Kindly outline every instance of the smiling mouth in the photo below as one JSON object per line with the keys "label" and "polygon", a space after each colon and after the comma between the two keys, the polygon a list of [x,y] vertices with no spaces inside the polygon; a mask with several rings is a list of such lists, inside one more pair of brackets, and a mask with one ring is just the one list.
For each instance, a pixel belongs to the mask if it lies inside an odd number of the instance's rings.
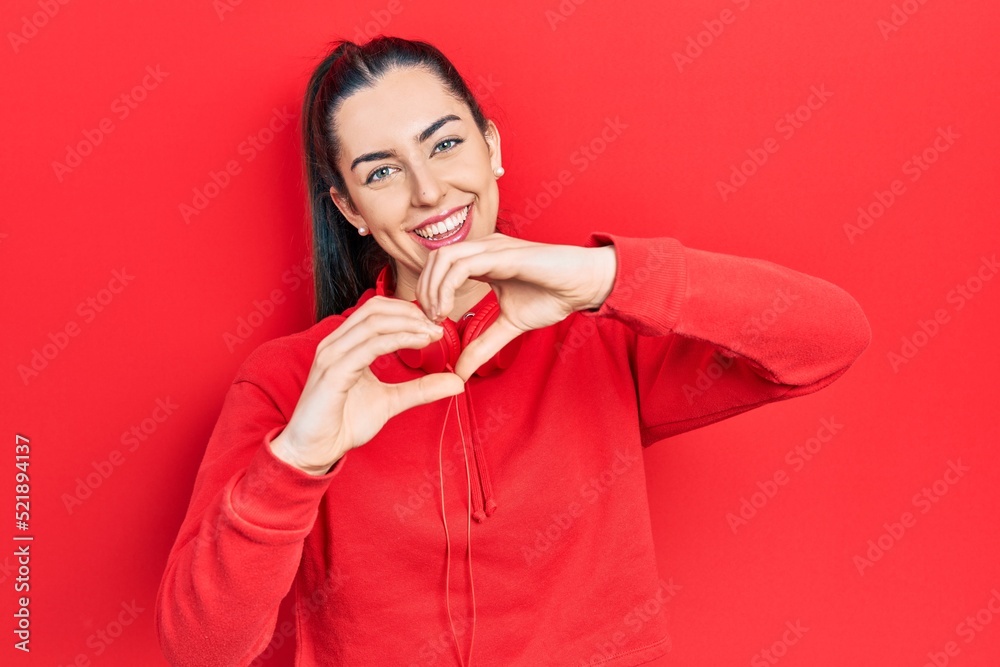
{"label": "smiling mouth", "polygon": [[471,203],[442,222],[435,223],[413,231],[417,235],[425,239],[432,241],[437,241],[444,240],[458,233],[463,227],[466,222],[471,207]]}

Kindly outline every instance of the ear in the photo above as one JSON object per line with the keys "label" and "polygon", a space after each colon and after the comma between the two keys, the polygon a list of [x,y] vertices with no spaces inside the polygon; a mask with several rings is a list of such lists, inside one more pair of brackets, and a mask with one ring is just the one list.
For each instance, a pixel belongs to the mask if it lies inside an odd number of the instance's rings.
{"label": "ear", "polygon": [[337,207],[347,220],[356,228],[361,227],[365,227],[366,223],[363,218],[356,210],[353,204],[347,196],[341,195],[334,187],[330,187],[330,193],[331,197]]}
{"label": "ear", "polygon": [[495,124],[492,120],[487,120],[487,129],[484,135],[484,139],[486,140],[488,147],[492,169],[502,166],[500,136],[497,128]]}

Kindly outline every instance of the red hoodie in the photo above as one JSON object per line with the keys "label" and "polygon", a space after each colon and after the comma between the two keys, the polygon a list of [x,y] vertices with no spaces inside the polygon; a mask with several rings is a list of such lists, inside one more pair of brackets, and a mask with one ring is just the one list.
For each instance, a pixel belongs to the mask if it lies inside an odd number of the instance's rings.
{"label": "red hoodie", "polygon": [[[263,343],[248,356],[230,387],[198,472],[190,504],[168,559],[156,602],[156,626],[162,650],[174,667],[250,666],[271,640],[282,598],[295,590],[297,667],[374,665],[577,666],[629,667],[651,661],[671,650],[666,608],[679,587],[657,573],[641,449],[661,439],[773,402],[814,392],[840,377],[870,343],[871,331],[862,309],[846,291],[830,283],[766,261],[686,248],[673,238],[630,238],[599,232],[590,235],[586,246],[614,245],[618,264],[612,291],[599,309],[573,313],[555,325],[522,334],[521,348],[511,366],[491,375],[470,377],[464,393],[408,410],[390,419],[374,439],[344,455],[324,476],[312,476],[276,458],[268,444],[287,425],[305,382],[317,344],[378,290],[367,289],[356,305],[301,332]],[[398,383],[422,375],[390,353],[370,365],[377,378]],[[470,313],[497,299],[491,290]],[[384,271],[377,289],[392,289]]]}

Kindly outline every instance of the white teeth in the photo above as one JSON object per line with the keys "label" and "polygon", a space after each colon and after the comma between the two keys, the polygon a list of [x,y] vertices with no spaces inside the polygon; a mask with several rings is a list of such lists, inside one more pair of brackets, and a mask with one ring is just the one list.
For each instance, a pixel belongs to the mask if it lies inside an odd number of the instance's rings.
{"label": "white teeth", "polygon": [[429,238],[443,234],[456,228],[462,224],[467,217],[469,207],[465,207],[460,211],[445,220],[422,228],[414,231],[419,235],[425,238]]}

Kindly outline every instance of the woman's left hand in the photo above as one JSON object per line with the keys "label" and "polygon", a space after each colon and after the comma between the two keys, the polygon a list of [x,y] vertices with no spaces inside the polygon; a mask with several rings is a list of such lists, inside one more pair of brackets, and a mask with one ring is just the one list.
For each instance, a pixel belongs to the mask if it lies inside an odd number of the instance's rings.
{"label": "woman's left hand", "polygon": [[463,350],[456,364],[455,373],[466,380],[485,362],[521,333],[558,323],[574,311],[598,308],[611,291],[617,270],[617,258],[614,246],[586,247],[531,242],[496,232],[480,239],[469,240],[432,250],[416,285],[417,300],[432,321],[441,322],[452,309],[455,289],[469,278],[488,282],[496,294],[500,309],[499,318]]}

